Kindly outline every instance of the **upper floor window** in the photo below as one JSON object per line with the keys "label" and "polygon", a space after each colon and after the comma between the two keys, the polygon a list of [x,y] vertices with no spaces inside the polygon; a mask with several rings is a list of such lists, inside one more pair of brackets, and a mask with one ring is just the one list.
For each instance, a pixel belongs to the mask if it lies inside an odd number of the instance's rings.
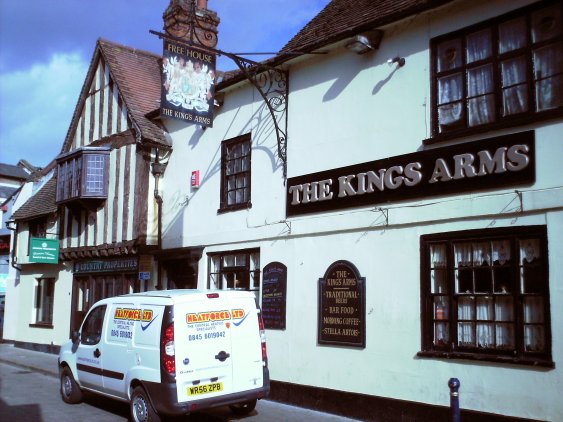
{"label": "upper floor window", "polygon": [[548,278],[547,237],[545,226],[511,228],[422,236],[422,274],[423,352],[460,358],[496,359],[551,366],[551,344]]}
{"label": "upper floor window", "polygon": [[73,200],[94,199],[103,199],[107,198],[108,175],[108,166],[109,148],[83,147],[57,158],[57,192],[56,199],[58,203],[68,202]]}
{"label": "upper floor window", "polygon": [[563,115],[563,3],[550,1],[537,4],[463,30],[432,40],[433,98],[433,136],[467,133],[468,129],[477,131],[481,128],[501,127],[527,123],[536,119]]}
{"label": "upper floor window", "polygon": [[242,251],[225,252],[209,255],[209,280],[208,289],[228,290],[232,289],[258,291],[260,287],[260,257],[259,250],[246,250]]}
{"label": "upper floor window", "polygon": [[29,229],[28,244],[28,255],[30,254],[31,242],[31,238],[47,238],[47,218],[43,217],[29,220],[28,225]]}
{"label": "upper floor window", "polygon": [[222,145],[221,170],[221,202],[219,211],[246,208],[251,205],[250,199],[251,177],[251,138],[250,134],[246,134],[223,142]]}

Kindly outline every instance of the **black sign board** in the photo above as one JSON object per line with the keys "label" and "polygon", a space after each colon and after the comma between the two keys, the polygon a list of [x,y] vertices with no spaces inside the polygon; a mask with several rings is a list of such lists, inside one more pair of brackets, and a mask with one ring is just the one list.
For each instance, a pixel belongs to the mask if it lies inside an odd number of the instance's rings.
{"label": "black sign board", "polygon": [[512,186],[533,183],[535,179],[535,140],[533,130],[484,140],[428,150],[291,178],[287,182],[286,216],[293,216],[389,202]]}
{"label": "black sign board", "polygon": [[263,272],[262,303],[262,315],[265,329],[286,329],[286,301],[287,279],[287,267],[283,264],[279,262],[272,262],[265,266]]}
{"label": "black sign board", "polygon": [[211,127],[213,122],[214,89],[216,66],[216,58],[215,54],[194,48],[164,40],[164,46],[162,70],[161,105],[161,116],[198,124],[207,127]]}
{"label": "black sign board", "polygon": [[74,274],[97,273],[120,272],[138,272],[138,257],[134,257],[130,258],[107,260],[99,260],[79,261],[74,263]]}
{"label": "black sign board", "polygon": [[319,279],[318,320],[318,343],[363,348],[365,347],[365,278],[360,277],[358,271],[354,265],[347,261],[337,261],[329,267],[323,278]]}

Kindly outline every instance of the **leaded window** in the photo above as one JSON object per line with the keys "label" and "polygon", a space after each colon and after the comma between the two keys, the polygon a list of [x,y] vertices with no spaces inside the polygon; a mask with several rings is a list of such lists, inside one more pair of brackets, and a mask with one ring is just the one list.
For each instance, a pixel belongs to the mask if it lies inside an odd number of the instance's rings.
{"label": "leaded window", "polygon": [[208,288],[214,290],[242,290],[259,291],[260,287],[260,255],[258,250],[248,250],[225,252],[209,255],[209,275]]}
{"label": "leaded window", "polygon": [[489,357],[508,358],[514,361],[550,364],[551,356],[547,245],[545,226],[519,227],[520,228],[461,232],[449,234],[422,236],[422,249],[423,274],[422,283],[423,335],[423,351],[450,354],[460,357]]}
{"label": "leaded window", "polygon": [[250,207],[251,177],[251,138],[249,133],[223,142],[222,147],[221,176],[221,202],[220,211],[238,209]]}
{"label": "leaded window", "polygon": [[493,125],[500,127],[527,123],[532,120],[563,115],[563,29],[562,25],[563,3],[550,1],[540,3],[463,30],[432,40],[433,96],[434,100],[433,117],[433,137],[490,129]]}

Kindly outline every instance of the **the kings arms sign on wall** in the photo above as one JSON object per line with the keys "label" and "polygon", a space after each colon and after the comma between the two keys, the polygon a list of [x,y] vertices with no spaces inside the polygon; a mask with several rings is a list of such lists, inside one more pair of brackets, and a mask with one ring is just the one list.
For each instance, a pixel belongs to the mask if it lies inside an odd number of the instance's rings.
{"label": "the kings arms sign on wall", "polygon": [[292,216],[343,209],[353,207],[374,205],[396,201],[451,194],[533,183],[535,179],[535,140],[533,131],[519,133],[441,148],[433,149],[296,177],[289,178],[287,186],[286,209],[287,216]]}

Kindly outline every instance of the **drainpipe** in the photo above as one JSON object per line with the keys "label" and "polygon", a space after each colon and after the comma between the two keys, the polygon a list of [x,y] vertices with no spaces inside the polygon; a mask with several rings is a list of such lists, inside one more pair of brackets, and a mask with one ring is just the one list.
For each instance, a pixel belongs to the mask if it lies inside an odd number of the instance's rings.
{"label": "drainpipe", "polygon": [[[159,192],[159,180],[162,176],[167,165],[160,163],[159,158],[159,153],[157,148],[155,161],[151,165],[151,172],[155,178],[155,182],[154,197],[157,203],[157,244],[159,252],[162,248],[162,208],[163,200]],[[156,287],[158,291],[162,289],[162,269],[161,262],[162,261],[158,260],[157,269],[157,283]]]}
{"label": "drainpipe", "polygon": [[[18,236],[17,231],[17,223],[12,220],[8,220],[10,221],[6,221],[6,228],[14,232],[14,244],[13,248],[11,252],[11,266],[18,271],[21,271],[21,266],[17,266],[17,257],[15,256],[15,252],[17,249],[17,242]],[[16,224],[16,226],[15,227],[11,227],[12,222]]]}

